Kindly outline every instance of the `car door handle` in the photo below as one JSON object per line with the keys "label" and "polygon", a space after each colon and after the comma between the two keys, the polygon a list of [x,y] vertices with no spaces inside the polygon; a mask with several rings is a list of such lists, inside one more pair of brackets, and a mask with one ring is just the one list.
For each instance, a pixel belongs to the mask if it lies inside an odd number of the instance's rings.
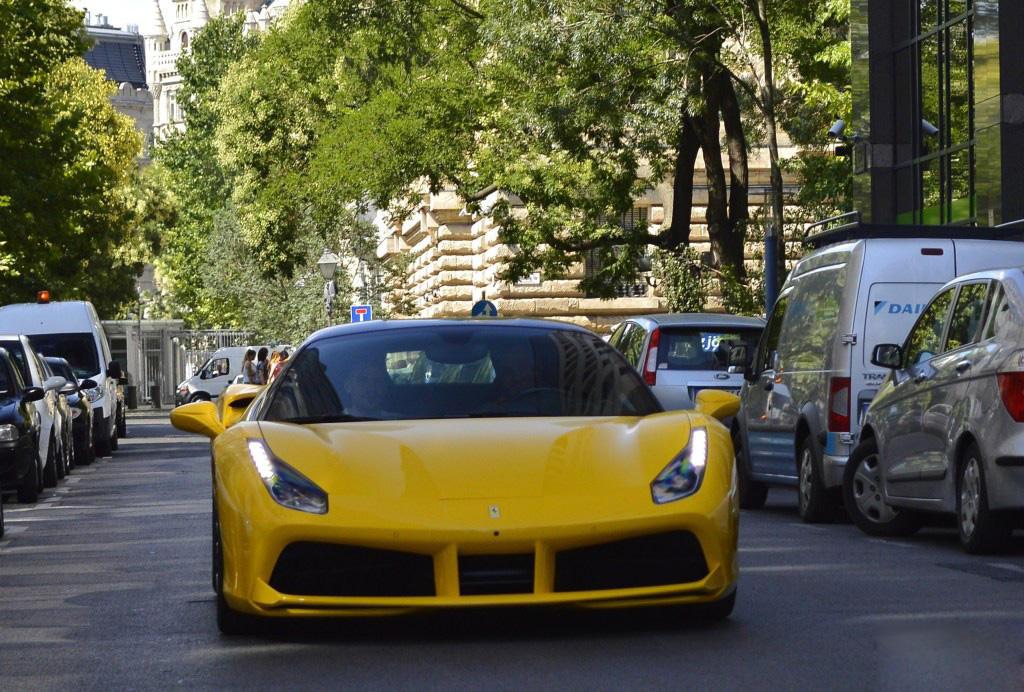
{"label": "car door handle", "polygon": [[972,365],[971,361],[967,360],[962,360],[956,364],[955,368],[957,372],[961,374],[965,372],[970,369]]}

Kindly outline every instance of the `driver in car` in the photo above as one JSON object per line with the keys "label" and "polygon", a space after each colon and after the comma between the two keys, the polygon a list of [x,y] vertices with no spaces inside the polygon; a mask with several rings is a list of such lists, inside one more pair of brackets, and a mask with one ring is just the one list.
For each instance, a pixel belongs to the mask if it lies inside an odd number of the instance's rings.
{"label": "driver in car", "polygon": [[390,378],[382,364],[364,361],[361,366],[352,368],[342,382],[342,387],[345,397],[343,404],[345,413],[355,416],[373,418],[394,418],[398,415],[387,411],[382,408],[385,402],[391,382]]}
{"label": "driver in car", "polygon": [[497,406],[504,406],[526,392],[538,388],[537,380],[534,369],[534,362],[531,352],[526,349],[507,345],[493,346],[490,352],[490,359],[495,372],[495,382],[499,393],[493,404]]}

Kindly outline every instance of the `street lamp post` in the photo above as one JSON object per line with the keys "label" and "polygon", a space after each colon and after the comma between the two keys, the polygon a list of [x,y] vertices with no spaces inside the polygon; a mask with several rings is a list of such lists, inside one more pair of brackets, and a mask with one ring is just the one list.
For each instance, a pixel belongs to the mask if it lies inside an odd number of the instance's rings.
{"label": "street lamp post", "polygon": [[328,326],[332,325],[332,311],[334,299],[337,293],[337,285],[333,278],[336,272],[339,259],[337,255],[326,249],[317,264],[319,271],[325,280],[324,293],[327,315]]}

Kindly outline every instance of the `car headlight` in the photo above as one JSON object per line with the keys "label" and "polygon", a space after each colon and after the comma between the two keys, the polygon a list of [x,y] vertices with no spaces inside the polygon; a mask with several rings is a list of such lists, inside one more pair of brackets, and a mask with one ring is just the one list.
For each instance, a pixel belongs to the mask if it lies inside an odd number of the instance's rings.
{"label": "car headlight", "polygon": [[708,434],[706,428],[696,428],[691,431],[690,439],[685,449],[676,456],[659,474],[651,483],[652,500],[657,504],[665,504],[693,495],[699,488],[703,479],[708,459]]}
{"label": "car headlight", "polygon": [[103,388],[98,387],[96,388],[86,390],[86,395],[89,402],[92,403],[97,401],[102,398],[102,397],[105,392]]}
{"label": "car headlight", "polygon": [[328,498],[325,492],[296,470],[281,460],[274,457],[265,443],[261,440],[252,439],[248,441],[248,450],[257,472],[271,496],[276,502],[287,508],[318,514],[327,514]]}
{"label": "car headlight", "polygon": [[7,442],[18,440],[19,432],[16,426],[9,424],[0,425],[0,441]]}

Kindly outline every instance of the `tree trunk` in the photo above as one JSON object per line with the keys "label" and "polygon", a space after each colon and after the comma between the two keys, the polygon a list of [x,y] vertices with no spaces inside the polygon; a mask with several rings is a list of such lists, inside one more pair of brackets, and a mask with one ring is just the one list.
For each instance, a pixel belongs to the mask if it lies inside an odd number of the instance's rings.
{"label": "tree trunk", "polygon": [[734,85],[729,76],[723,71],[717,71],[714,77],[719,95],[729,161],[730,176],[729,199],[729,218],[733,231],[727,240],[731,243],[736,243],[738,247],[730,247],[729,254],[741,258],[735,268],[738,278],[746,275],[744,262],[746,233],[749,220],[749,173],[746,136],[743,130],[741,111]]}
{"label": "tree trunk", "polygon": [[780,279],[785,276],[784,210],[783,183],[778,144],[778,130],[776,116],[776,86],[774,82],[773,57],[773,45],[767,15],[767,0],[747,0],[759,29],[764,63],[763,82],[760,86],[765,120],[771,166],[771,220],[774,227],[778,245],[778,275]]}
{"label": "tree trunk", "polygon": [[693,200],[693,181],[697,154],[700,150],[700,142],[696,129],[695,118],[684,113],[678,135],[676,163],[674,169],[672,214],[671,223],[663,243],[664,249],[672,250],[689,245]]}

